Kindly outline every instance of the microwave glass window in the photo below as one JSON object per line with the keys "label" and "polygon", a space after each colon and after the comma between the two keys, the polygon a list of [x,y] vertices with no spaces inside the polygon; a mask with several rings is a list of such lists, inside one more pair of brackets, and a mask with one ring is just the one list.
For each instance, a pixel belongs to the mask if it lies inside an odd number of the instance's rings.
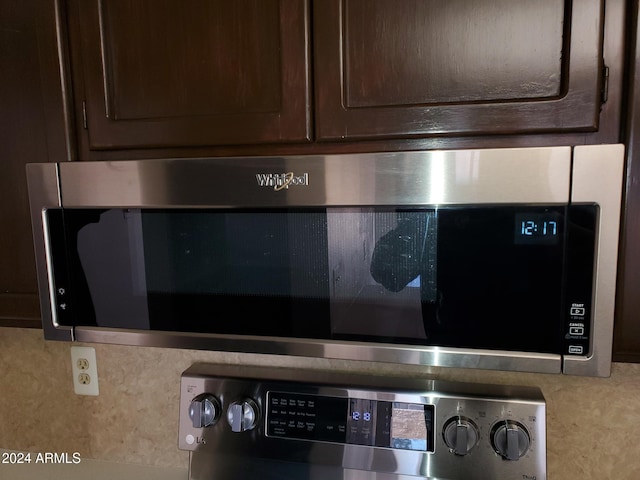
{"label": "microwave glass window", "polygon": [[65,316],[60,323],[134,329],[175,330],[228,334],[373,341],[393,343],[549,352],[559,352],[561,336],[563,263],[566,226],[565,207],[545,206],[521,207],[396,208],[206,209],[108,209],[100,210],[66,209],[50,215],[51,232],[63,232],[67,246],[66,273],[73,316]]}

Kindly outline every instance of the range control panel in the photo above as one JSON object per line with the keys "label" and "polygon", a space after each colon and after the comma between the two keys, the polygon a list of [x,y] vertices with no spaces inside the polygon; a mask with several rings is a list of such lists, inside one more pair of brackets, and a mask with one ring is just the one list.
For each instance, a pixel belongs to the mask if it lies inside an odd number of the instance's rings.
{"label": "range control panel", "polygon": [[268,391],[267,395],[266,422],[266,436],[338,443],[434,452],[433,430],[434,405],[429,404],[386,401],[363,398],[336,397],[319,395]]}
{"label": "range control panel", "polygon": [[[198,363],[183,373],[181,383],[179,448],[191,451],[191,479],[204,478],[218,467],[233,462],[262,462],[260,469],[297,464],[300,480],[312,479],[314,469],[335,469],[347,480],[350,472],[358,472],[358,479],[382,473],[398,479],[408,476],[444,479],[546,479],[546,405],[541,392],[537,388],[471,384],[456,384],[427,380],[321,374],[299,370],[215,366]],[[224,480],[226,475],[215,473]],[[236,470],[231,466],[224,471]],[[274,474],[268,478],[281,478]]]}

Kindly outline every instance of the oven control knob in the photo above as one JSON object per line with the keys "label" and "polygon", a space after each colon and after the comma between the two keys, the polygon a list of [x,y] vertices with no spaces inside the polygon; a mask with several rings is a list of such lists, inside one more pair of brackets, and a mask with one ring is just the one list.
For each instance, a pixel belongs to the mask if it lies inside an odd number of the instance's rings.
{"label": "oven control knob", "polygon": [[525,426],[518,422],[508,420],[497,423],[493,428],[491,434],[491,442],[494,450],[506,460],[515,461],[525,455],[530,446],[530,436]]}
{"label": "oven control knob", "polygon": [[206,392],[195,397],[190,404],[188,413],[194,428],[204,428],[214,425],[220,417],[221,409],[221,405],[218,399],[214,396]]}
{"label": "oven control knob", "polygon": [[241,432],[254,429],[259,420],[259,409],[257,404],[251,399],[245,399],[241,401],[234,402],[228,407],[227,414],[227,420],[233,432]]}
{"label": "oven control knob", "polygon": [[443,436],[445,443],[449,448],[452,453],[462,456],[469,454],[473,448],[478,444],[479,432],[477,426],[472,420],[462,416],[457,416],[449,419],[445,424],[443,430]]}

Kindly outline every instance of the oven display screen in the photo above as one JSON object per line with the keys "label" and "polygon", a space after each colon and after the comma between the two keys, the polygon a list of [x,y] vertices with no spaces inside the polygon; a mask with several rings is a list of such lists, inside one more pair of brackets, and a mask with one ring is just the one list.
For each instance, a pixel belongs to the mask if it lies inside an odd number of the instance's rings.
{"label": "oven display screen", "polygon": [[319,441],[433,452],[434,410],[433,405],[414,404],[403,402],[393,402],[354,398],[331,397],[314,395],[277,392],[269,392],[268,399],[269,409],[267,413],[267,435],[274,437]]}

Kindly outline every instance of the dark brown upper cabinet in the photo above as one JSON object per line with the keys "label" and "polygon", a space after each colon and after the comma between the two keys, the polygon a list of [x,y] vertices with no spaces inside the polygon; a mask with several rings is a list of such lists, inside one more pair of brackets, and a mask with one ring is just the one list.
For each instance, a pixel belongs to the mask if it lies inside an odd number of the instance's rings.
{"label": "dark brown upper cabinet", "polygon": [[40,310],[25,168],[25,164],[32,162],[62,161],[67,159],[65,119],[63,111],[63,99],[60,81],[53,0],[1,0],[0,5],[0,125],[0,263],[0,326],[41,327]]}
{"label": "dark brown upper cabinet", "polygon": [[319,140],[361,139],[447,135],[589,132],[598,128],[604,72],[602,53],[603,25],[603,0],[473,0],[323,0],[314,2],[314,50],[316,109],[316,135]]}
{"label": "dark brown upper cabinet", "polygon": [[310,140],[309,31],[308,4],[307,0],[119,0],[69,0],[66,5],[74,100],[74,108],[81,151],[284,142],[304,142]]}

